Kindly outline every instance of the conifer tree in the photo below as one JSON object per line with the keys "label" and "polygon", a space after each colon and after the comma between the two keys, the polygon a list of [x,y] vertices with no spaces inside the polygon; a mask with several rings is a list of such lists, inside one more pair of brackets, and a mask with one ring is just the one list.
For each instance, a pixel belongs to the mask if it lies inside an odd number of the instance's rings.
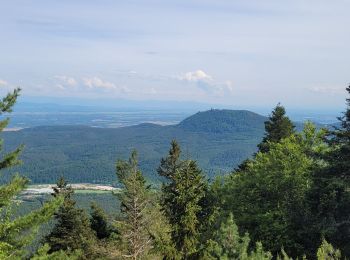
{"label": "conifer tree", "polygon": [[246,254],[249,244],[250,240],[247,233],[243,238],[239,234],[238,228],[233,219],[232,213],[230,213],[226,221],[223,222],[218,229],[213,232],[211,239],[207,241],[205,252],[206,258],[211,259],[240,259],[240,257]]}
{"label": "conifer tree", "polygon": [[340,250],[336,249],[334,249],[334,247],[325,240],[323,239],[321,246],[318,248],[317,253],[317,259],[320,260],[337,260],[341,259],[341,254]]}
{"label": "conifer tree", "polygon": [[269,120],[265,122],[265,129],[266,133],[262,141],[258,146],[260,152],[267,152],[269,149],[269,142],[278,142],[282,139],[291,136],[294,132],[294,126],[290,119],[286,116],[286,112],[284,107],[278,104],[274,109],[269,117]]}
{"label": "conifer tree", "polygon": [[[0,259],[11,259],[23,257],[26,253],[25,247],[30,244],[35,230],[42,224],[50,219],[60,205],[62,201],[60,198],[47,202],[40,208],[26,215],[20,217],[14,218],[11,213],[11,209],[14,205],[14,199],[24,190],[28,183],[27,179],[16,174],[9,183],[0,186]],[[23,145],[13,151],[5,155],[0,161],[0,170],[5,170],[17,165],[21,162],[18,157],[23,149]],[[11,93],[10,93],[0,101],[0,115],[12,112],[12,109],[20,93],[20,89],[16,89]],[[0,121],[0,133],[8,125],[9,119],[7,118]],[[3,144],[3,140],[0,141],[0,149],[2,149]]]}
{"label": "conifer tree", "polygon": [[237,225],[235,224],[232,213],[226,220],[222,222],[219,228],[213,232],[211,239],[208,239],[206,247],[204,251],[204,259],[211,260],[211,259],[230,260],[268,260],[272,259],[271,253],[264,251],[261,243],[256,243],[256,247],[254,251],[249,252],[249,248],[250,238],[247,232],[244,236],[240,236]]}
{"label": "conifer tree", "polygon": [[329,143],[334,149],[329,155],[328,160],[331,166],[328,170],[328,174],[331,178],[333,176],[339,178],[350,184],[350,86],[346,88],[349,95],[346,100],[347,106],[346,110],[343,116],[338,118],[341,124],[341,127],[335,130],[330,132],[330,137]]}
{"label": "conifer tree", "polygon": [[180,160],[180,148],[176,141],[172,141],[168,157],[162,159],[158,171],[159,175],[166,177],[166,181],[162,188],[162,192],[161,205],[167,219],[172,229],[171,237],[174,244],[181,257],[185,259],[198,253],[199,233],[200,225],[199,220],[202,208],[201,203],[205,195],[206,183],[203,174],[198,168],[195,162],[191,160],[183,161]]}
{"label": "conifer tree", "polygon": [[312,177],[313,183],[307,199],[310,211],[310,217],[312,225],[308,225],[308,233],[314,237],[319,238],[323,236],[338,248],[339,248],[346,257],[350,257],[350,245],[348,241],[350,241],[350,86],[346,89],[349,95],[346,100],[347,104],[346,110],[343,116],[339,118],[341,126],[333,131],[329,131],[329,135],[326,140],[330,146],[330,151],[322,158],[328,163],[325,168],[315,172]]}
{"label": "conifer tree", "polygon": [[164,212],[166,217],[170,219],[172,215],[171,206],[173,202],[173,197],[174,189],[176,189],[175,184],[175,180],[176,172],[180,167],[182,162],[180,159],[181,150],[179,145],[174,139],[171,143],[171,147],[167,157],[161,159],[160,165],[157,170],[158,174],[166,179],[162,185],[162,195],[160,199],[160,203]]}
{"label": "conifer tree", "polygon": [[72,253],[77,250],[84,252],[84,256],[88,258],[92,256],[91,247],[94,242],[95,236],[94,232],[90,227],[90,222],[87,215],[84,210],[76,208],[76,203],[72,196],[74,192],[72,188],[68,184],[62,176],[57,182],[57,186],[53,188],[54,192],[51,196],[56,197],[62,196],[64,198],[64,202],[55,215],[56,224],[51,232],[46,236],[45,241],[50,247],[50,253],[62,250]]}
{"label": "conifer tree", "polygon": [[90,219],[91,225],[92,230],[94,230],[98,239],[105,239],[110,237],[113,231],[113,230],[108,222],[108,219],[106,214],[102,208],[97,205],[94,201],[91,205],[91,210],[92,210]]}
{"label": "conifer tree", "polygon": [[151,221],[149,212],[151,204],[149,186],[146,185],[146,182],[141,172],[138,168],[137,155],[136,151],[133,151],[129,160],[130,161],[118,161],[116,166],[118,179],[123,186],[123,191],[118,195],[121,203],[121,212],[123,216],[122,229],[121,231],[123,239],[126,244],[126,252],[123,257],[134,259],[142,259],[149,251],[152,246],[152,239],[149,232],[149,228]]}

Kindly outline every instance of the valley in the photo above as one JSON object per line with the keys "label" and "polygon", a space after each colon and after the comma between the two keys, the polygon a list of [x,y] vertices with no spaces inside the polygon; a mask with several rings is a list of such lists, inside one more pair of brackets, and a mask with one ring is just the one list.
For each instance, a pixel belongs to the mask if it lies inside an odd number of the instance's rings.
{"label": "valley", "polygon": [[[115,163],[117,159],[126,159],[134,148],[138,151],[140,160],[139,164],[147,179],[154,183],[159,183],[159,178],[156,173],[160,160],[168,151],[171,140],[176,139],[181,145],[184,157],[193,158],[197,161],[209,178],[232,170],[243,160],[255,152],[257,144],[263,135],[266,117],[244,110],[211,110],[204,112],[200,112],[183,120],[179,124],[162,126],[157,124],[145,123],[133,126],[117,128],[99,128],[87,126],[43,126],[23,129],[19,131],[3,132],[7,152],[21,144],[25,144],[25,149],[21,157],[24,164],[14,169],[30,179],[32,184],[47,183],[55,183],[59,177],[63,176],[71,183],[82,183],[105,184],[117,186],[115,174]],[[7,181],[4,177],[2,181]]]}

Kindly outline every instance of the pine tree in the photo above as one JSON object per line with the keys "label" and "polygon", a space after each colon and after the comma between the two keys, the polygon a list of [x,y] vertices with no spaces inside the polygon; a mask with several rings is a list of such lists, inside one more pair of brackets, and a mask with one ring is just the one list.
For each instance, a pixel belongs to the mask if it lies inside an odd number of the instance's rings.
{"label": "pine tree", "polygon": [[[60,198],[47,202],[40,208],[26,215],[20,217],[14,218],[11,213],[11,209],[14,205],[14,200],[26,187],[29,180],[16,174],[9,183],[0,186],[0,258],[3,259],[24,257],[23,256],[26,252],[25,247],[31,243],[34,232],[40,225],[49,220],[60,205],[62,201]],[[0,170],[8,169],[21,163],[21,162],[18,158],[23,149],[23,145],[13,151],[5,155],[0,161]],[[20,92],[20,89],[16,89],[0,101],[0,115],[12,112],[12,108],[16,102]],[[0,133],[8,125],[9,119],[7,118],[0,121]],[[3,143],[3,139],[0,142],[0,149],[2,149]]]}
{"label": "pine tree", "polygon": [[198,168],[195,161],[190,160],[184,161],[180,161],[180,148],[175,140],[171,142],[171,148],[167,157],[161,160],[161,163],[158,169],[158,175],[166,177],[166,181],[162,188],[161,205],[167,219],[172,228],[171,237],[176,249],[182,258],[187,259],[198,252],[200,222],[199,221],[202,211],[201,203],[205,197],[206,183],[203,174]]}
{"label": "pine tree", "polygon": [[318,248],[317,253],[317,259],[322,260],[337,260],[341,259],[341,253],[338,249],[334,249],[334,247],[325,240],[323,239],[321,246]]}
{"label": "pine tree", "polygon": [[91,247],[94,242],[95,236],[94,232],[90,227],[90,222],[84,210],[76,208],[76,203],[72,198],[74,191],[62,177],[57,181],[57,186],[53,188],[54,190],[53,197],[58,197],[62,196],[64,198],[64,202],[55,215],[56,224],[51,232],[45,237],[45,241],[50,247],[49,253],[64,250],[62,251],[73,252],[77,250],[81,250],[86,258],[88,258],[92,256]]}
{"label": "pine tree", "polygon": [[265,122],[265,129],[266,133],[262,141],[258,146],[260,152],[267,152],[269,149],[269,143],[271,142],[273,143],[278,142],[282,139],[291,136],[295,132],[293,123],[291,121],[286,115],[285,108],[279,104],[274,108],[274,109],[269,117],[269,120]]}
{"label": "pine tree", "polygon": [[149,227],[152,220],[149,213],[151,205],[150,194],[150,187],[146,185],[146,182],[141,172],[138,168],[137,155],[136,151],[133,151],[129,160],[130,161],[118,161],[116,166],[118,179],[123,186],[123,190],[119,195],[119,199],[121,203],[121,212],[123,216],[122,229],[121,231],[123,239],[126,243],[127,251],[124,255],[125,257],[133,259],[142,259],[149,251],[152,246],[152,239],[149,232]]}
{"label": "pine tree", "polygon": [[108,221],[108,219],[107,215],[102,208],[97,205],[96,203],[92,203],[91,206],[91,210],[92,210],[90,219],[91,225],[92,230],[94,230],[98,239],[105,239],[110,237],[113,231],[113,230]]}
{"label": "pine tree", "polygon": [[329,155],[328,160],[331,166],[328,170],[328,174],[330,177],[333,176],[341,179],[349,183],[350,181],[350,86],[346,88],[349,95],[349,97],[346,99],[347,105],[346,111],[345,111],[343,116],[338,118],[341,124],[341,127],[335,130],[330,132],[330,138],[329,143],[334,149]]}
{"label": "pine tree", "polygon": [[205,258],[210,259],[241,259],[242,256],[246,255],[250,240],[247,233],[243,238],[239,234],[238,228],[233,219],[233,215],[229,213],[229,216],[226,221],[223,222],[218,229],[213,232],[211,239],[207,241],[207,244],[205,250]]}
{"label": "pine tree", "polygon": [[171,143],[171,147],[167,157],[161,159],[160,165],[157,170],[158,174],[166,179],[162,185],[162,194],[160,199],[160,203],[163,211],[166,217],[170,219],[172,215],[171,208],[173,201],[173,197],[174,189],[176,189],[175,184],[175,177],[177,172],[181,166],[182,161],[180,159],[181,150],[179,145],[174,139]]}
{"label": "pine tree", "polygon": [[160,166],[159,166],[157,171],[159,175],[166,178],[166,182],[167,182],[171,181],[176,171],[179,167],[181,163],[180,158],[181,150],[179,144],[175,141],[177,140],[173,140],[171,143],[171,148],[170,148],[168,156],[166,158],[162,158],[161,161]]}
{"label": "pine tree", "polygon": [[[309,193],[307,199],[310,212],[310,217],[312,225],[308,226],[310,230],[308,232],[311,236],[320,238],[322,235],[334,245],[339,248],[346,257],[350,257],[350,245],[348,241],[350,241],[350,96],[346,99],[347,103],[347,108],[343,116],[339,118],[341,126],[333,131],[330,131],[326,140],[329,144],[330,148],[328,153],[322,158],[328,163],[325,168],[315,172],[312,177],[312,188]],[[350,86],[346,90],[350,95]]]}
{"label": "pine tree", "polygon": [[235,223],[232,214],[229,214],[228,218],[222,222],[219,228],[213,232],[211,239],[208,240],[206,247],[204,251],[204,255],[203,259],[212,260],[210,259],[231,260],[272,260],[272,255],[269,251],[264,251],[262,244],[259,242],[257,242],[254,250],[249,251],[250,245],[249,247],[250,241],[249,235],[247,232],[244,236],[240,236],[237,225]]}

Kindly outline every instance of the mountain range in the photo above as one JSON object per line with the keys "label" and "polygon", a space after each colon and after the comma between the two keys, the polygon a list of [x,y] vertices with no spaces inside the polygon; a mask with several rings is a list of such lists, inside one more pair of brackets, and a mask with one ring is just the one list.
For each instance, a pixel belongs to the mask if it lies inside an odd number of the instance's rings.
{"label": "mountain range", "polygon": [[[205,112],[199,112],[185,119],[178,124],[165,126],[147,123],[127,127],[115,128],[100,128],[85,126],[42,126],[24,129],[17,131],[2,133],[5,140],[5,149],[8,151],[21,144],[25,144],[25,149],[21,157],[23,164],[10,172],[17,171],[26,176],[34,183],[53,183],[62,175],[71,182],[76,183],[82,182],[110,184],[115,183],[115,163],[117,159],[127,159],[133,149],[138,150],[140,168],[151,182],[156,182],[160,179],[155,172],[162,157],[166,156],[169,149],[171,140],[176,139],[181,146],[183,159],[189,158],[197,160],[199,165],[209,178],[232,170],[242,161],[253,154],[264,133],[264,122],[267,118],[258,114],[244,110],[221,110],[213,109]],[[2,179],[6,180],[9,175],[5,174]]]}

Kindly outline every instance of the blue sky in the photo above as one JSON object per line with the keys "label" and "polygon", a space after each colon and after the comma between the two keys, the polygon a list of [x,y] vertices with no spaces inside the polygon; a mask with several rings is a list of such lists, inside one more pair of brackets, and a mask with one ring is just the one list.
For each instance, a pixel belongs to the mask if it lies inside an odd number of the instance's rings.
{"label": "blue sky", "polygon": [[291,108],[326,108],[339,109],[344,107],[345,88],[350,81],[350,14],[350,1],[308,0],[263,0],[178,0],[174,1],[160,0],[117,1],[113,0],[3,0],[0,4],[1,15],[0,20],[0,88],[3,93],[17,85],[22,87],[24,96],[70,97],[102,99],[107,98],[141,100],[171,100],[219,104],[231,106],[273,106],[279,102]]}

